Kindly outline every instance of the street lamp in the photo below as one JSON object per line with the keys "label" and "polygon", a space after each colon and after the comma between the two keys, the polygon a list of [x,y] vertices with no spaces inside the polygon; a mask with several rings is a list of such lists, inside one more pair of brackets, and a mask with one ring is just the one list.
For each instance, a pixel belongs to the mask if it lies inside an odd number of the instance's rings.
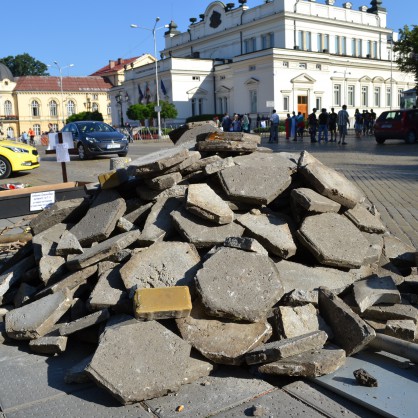
{"label": "street lamp", "polygon": [[390,42],[391,47],[390,52],[390,110],[392,110],[393,94],[393,35],[388,39]]}
{"label": "street lamp", "polygon": [[123,97],[120,91],[115,97],[116,100],[120,107],[120,125],[122,128],[124,124],[123,117]]}
{"label": "street lamp", "polygon": [[346,76],[349,75],[351,75],[351,71],[350,73],[346,68],[344,71],[345,72],[335,71],[334,70],[334,74],[343,74],[344,76],[343,80],[344,82],[343,86],[344,92],[344,101],[347,106],[347,80]]}
{"label": "street lamp", "polygon": [[162,26],[157,28],[156,26],[160,19],[159,17],[156,17],[154,25],[152,29],[140,26],[135,24],[131,24],[130,27],[135,29],[136,28],[148,30],[152,32],[154,44],[154,48],[155,66],[155,75],[156,91],[157,105],[154,110],[157,112],[158,138],[160,140],[162,135],[161,128],[161,111],[159,93],[158,70],[157,48],[156,39],[156,30],[160,29],[167,26]]}
{"label": "street lamp", "polygon": [[74,64],[70,64],[66,66],[62,67],[61,67],[57,61],[54,61],[54,63],[58,69],[59,70],[60,78],[60,82],[61,98],[61,102],[62,120],[63,126],[65,125],[64,106],[64,102],[63,85],[63,81],[62,70],[66,69],[64,68],[69,68],[74,66]]}

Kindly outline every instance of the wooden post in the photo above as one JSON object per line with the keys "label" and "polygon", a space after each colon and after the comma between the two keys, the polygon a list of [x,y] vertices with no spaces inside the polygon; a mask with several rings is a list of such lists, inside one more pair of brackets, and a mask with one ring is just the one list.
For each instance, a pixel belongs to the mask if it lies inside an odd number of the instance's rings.
{"label": "wooden post", "polygon": [[[61,162],[61,164],[63,180],[64,183],[68,182],[67,177],[66,163],[65,162]],[[58,142],[59,144],[63,144],[62,132],[58,132]]]}

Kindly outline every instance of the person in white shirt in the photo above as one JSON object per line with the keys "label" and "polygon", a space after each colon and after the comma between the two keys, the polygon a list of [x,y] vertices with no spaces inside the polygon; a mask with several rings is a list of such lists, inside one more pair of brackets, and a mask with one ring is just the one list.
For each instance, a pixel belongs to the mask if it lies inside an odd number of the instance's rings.
{"label": "person in white shirt", "polygon": [[270,134],[269,143],[278,142],[278,134],[279,118],[278,113],[277,115],[275,108],[270,118],[271,123],[270,128]]}

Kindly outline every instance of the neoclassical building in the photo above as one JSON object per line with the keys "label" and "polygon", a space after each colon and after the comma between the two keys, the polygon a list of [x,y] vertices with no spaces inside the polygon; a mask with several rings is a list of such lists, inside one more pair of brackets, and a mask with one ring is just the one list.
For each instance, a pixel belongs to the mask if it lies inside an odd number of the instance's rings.
{"label": "neoclassical building", "polygon": [[[123,84],[125,71],[155,61],[154,57],[145,54],[141,56],[126,59],[110,60],[108,64],[90,76],[80,77],[63,76],[58,77],[50,76],[33,76],[15,77],[5,65],[0,63],[0,129],[3,133],[0,138],[5,137],[15,138],[20,136],[23,131],[27,132],[29,128],[33,128],[37,136],[48,130],[49,122],[53,125],[56,130],[61,129],[66,119],[73,114],[85,111],[100,111],[106,123],[113,123],[112,118],[111,103],[109,91],[113,86]],[[125,93],[124,97],[125,105],[130,103]]]}
{"label": "neoclassical building", "polygon": [[192,115],[231,112],[251,114],[253,121],[258,114],[269,114],[274,107],[281,116],[293,111],[308,114],[313,107],[339,110],[346,103],[350,116],[358,108],[362,110],[373,109],[378,115],[381,111],[400,106],[401,93],[415,86],[413,76],[400,72],[394,61],[392,42],[397,40],[397,33],[387,26],[387,12],[380,0],[373,0],[355,11],[349,1],[337,7],[334,0],[279,0],[261,1],[257,7],[249,8],[244,0],[239,0],[237,4],[212,1],[199,16],[190,16],[190,24],[186,31],[180,31],[172,21],[164,35],[165,42],[158,65],[158,86],[156,80],[154,63],[135,68],[127,68],[123,84],[111,89],[112,120],[117,122],[121,116],[115,98],[126,95],[135,103],[146,100],[155,101],[157,87],[161,98],[173,102],[179,111],[179,122]]}

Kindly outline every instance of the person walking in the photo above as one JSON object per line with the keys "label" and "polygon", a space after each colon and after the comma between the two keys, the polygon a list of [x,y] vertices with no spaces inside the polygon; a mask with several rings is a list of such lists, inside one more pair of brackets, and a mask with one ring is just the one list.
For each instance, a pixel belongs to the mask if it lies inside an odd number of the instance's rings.
{"label": "person walking", "polygon": [[330,135],[330,142],[337,142],[337,114],[334,110],[334,108],[331,108],[331,112],[329,113],[328,124],[328,128]]}
{"label": "person walking", "polygon": [[317,142],[316,138],[317,126],[317,120],[316,113],[317,109],[315,108],[313,108],[312,112],[308,117],[308,126],[310,135],[311,143],[313,143]]}
{"label": "person walking", "polygon": [[327,112],[326,108],[322,108],[318,118],[318,142],[319,144],[323,138],[326,143],[328,142],[328,130],[329,116]]}
{"label": "person walking", "polygon": [[242,124],[241,122],[242,130],[242,131],[246,133],[250,133],[250,121],[248,116],[249,115],[245,113],[242,118]]}
{"label": "person walking", "polygon": [[301,139],[303,142],[303,136],[305,127],[305,123],[303,114],[299,111],[297,116],[296,119],[297,130],[297,134]]}
{"label": "person walking", "polygon": [[296,115],[295,111],[292,112],[291,123],[291,130],[290,135],[293,139],[293,141],[296,141],[297,139],[297,130]]}
{"label": "person walking", "polygon": [[278,144],[278,133],[279,119],[279,115],[277,114],[275,109],[274,108],[271,116],[270,119],[271,124],[270,127],[270,132],[269,143],[277,142]]}
{"label": "person walking", "polygon": [[28,131],[29,139],[29,144],[33,146],[35,145],[35,139],[34,141],[35,135],[35,131],[31,128],[30,127]]}
{"label": "person walking", "polygon": [[241,132],[241,121],[238,114],[235,114],[231,124],[232,124],[232,131],[235,132]]}
{"label": "person walking", "polygon": [[354,121],[354,126],[356,138],[362,139],[361,138],[361,136],[363,128],[363,116],[358,109],[355,110]]}
{"label": "person walking", "polygon": [[222,119],[221,125],[224,132],[229,132],[231,127],[231,120],[228,113],[225,113]]}
{"label": "person walking", "polygon": [[290,136],[291,120],[291,118],[290,113],[287,113],[287,116],[285,120],[285,130],[286,140],[289,140]]}
{"label": "person walking", "polygon": [[25,130],[22,134],[22,142],[26,144],[28,144],[28,141],[29,137],[27,132]]}
{"label": "person walking", "polygon": [[338,121],[339,139],[338,144],[341,144],[346,145],[345,138],[347,134],[347,125],[350,126],[349,117],[349,115],[347,111],[347,106],[343,104],[342,108],[343,109],[338,112]]}

